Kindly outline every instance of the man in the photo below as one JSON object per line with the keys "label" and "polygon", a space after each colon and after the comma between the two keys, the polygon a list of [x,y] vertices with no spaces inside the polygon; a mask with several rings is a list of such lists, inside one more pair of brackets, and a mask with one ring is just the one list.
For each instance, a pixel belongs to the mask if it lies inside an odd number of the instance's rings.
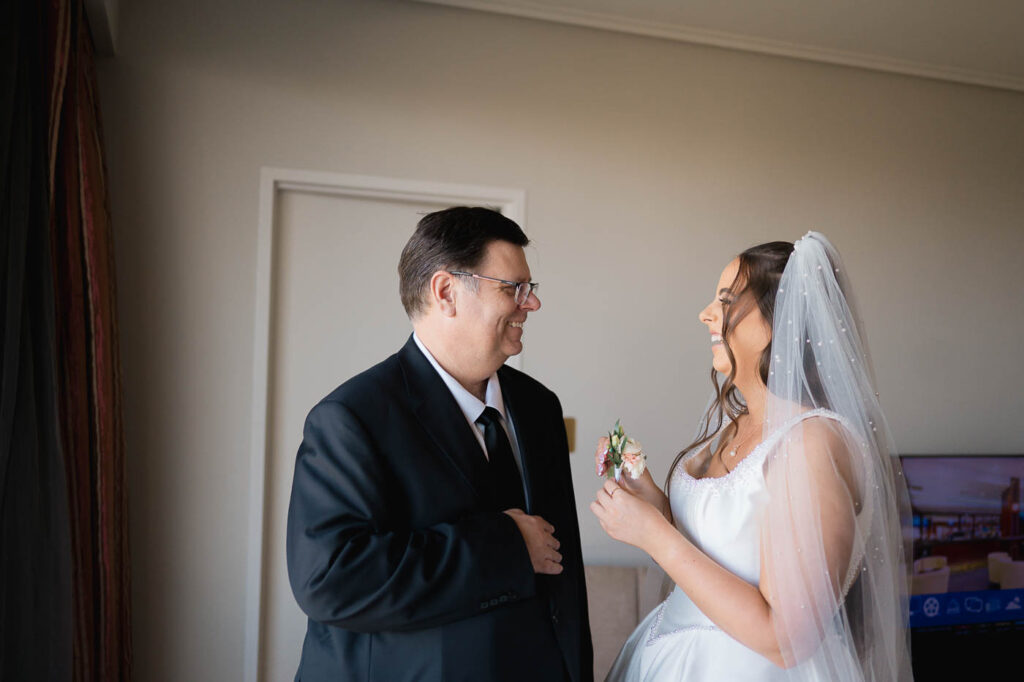
{"label": "man", "polygon": [[529,239],[512,220],[488,209],[459,207],[425,215],[403,251],[399,265],[401,298],[415,332],[399,352],[341,385],[309,412],[297,458],[288,519],[287,556],[292,592],[309,619],[297,681],[495,680],[579,682],[592,680],[592,654],[578,526],[561,407],[556,396],[530,377],[504,365],[508,357],[520,353],[527,314],[540,308],[523,249]]}

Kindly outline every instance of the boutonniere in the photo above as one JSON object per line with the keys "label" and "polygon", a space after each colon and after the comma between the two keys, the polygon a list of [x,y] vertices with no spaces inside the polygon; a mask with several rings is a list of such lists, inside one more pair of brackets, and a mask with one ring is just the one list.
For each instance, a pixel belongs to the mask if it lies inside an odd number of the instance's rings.
{"label": "boutonniere", "polygon": [[646,456],[639,442],[626,436],[619,419],[608,435],[608,445],[604,452],[597,455],[596,469],[597,475],[620,480],[621,474],[624,470],[634,480],[639,478],[643,473],[646,467]]}

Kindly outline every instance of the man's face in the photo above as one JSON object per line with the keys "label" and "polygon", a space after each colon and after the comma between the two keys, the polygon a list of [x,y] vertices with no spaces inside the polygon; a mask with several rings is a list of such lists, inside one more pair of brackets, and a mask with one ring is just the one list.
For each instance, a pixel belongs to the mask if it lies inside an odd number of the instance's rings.
{"label": "man's face", "polygon": [[[460,277],[457,309],[459,342],[465,352],[464,357],[486,376],[495,371],[511,356],[519,353],[523,350],[522,338],[528,313],[540,309],[541,303],[534,293],[519,306],[515,301],[515,287],[492,281]],[[532,278],[522,247],[503,241],[494,241],[487,246],[484,259],[477,267],[470,269],[476,274],[516,282],[528,282]]]}

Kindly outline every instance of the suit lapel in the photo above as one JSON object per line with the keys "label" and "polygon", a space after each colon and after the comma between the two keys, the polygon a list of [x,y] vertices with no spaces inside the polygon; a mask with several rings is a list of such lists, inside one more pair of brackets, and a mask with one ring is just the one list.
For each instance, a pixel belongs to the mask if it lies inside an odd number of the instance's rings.
{"label": "suit lapel", "polygon": [[414,412],[423,427],[446,457],[459,472],[481,501],[490,499],[486,459],[462,412],[447,386],[411,337],[398,354],[405,376]]}
{"label": "suit lapel", "polygon": [[503,367],[498,370],[505,408],[513,422],[523,471],[527,504],[527,513],[533,513],[536,506],[535,494],[539,489],[535,482],[535,477],[543,474],[542,463],[537,460],[539,453],[543,452],[542,435],[537,429],[538,420],[534,418],[532,403],[526,398],[515,375]]}

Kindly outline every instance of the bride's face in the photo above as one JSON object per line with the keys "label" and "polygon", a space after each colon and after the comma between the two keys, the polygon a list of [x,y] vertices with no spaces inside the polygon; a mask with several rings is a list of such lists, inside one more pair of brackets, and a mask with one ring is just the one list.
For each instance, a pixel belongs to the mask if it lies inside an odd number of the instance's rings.
{"label": "bride's face", "polygon": [[[723,374],[729,374],[732,369],[732,364],[724,346],[727,342],[735,358],[737,366],[736,379],[741,383],[753,380],[761,382],[758,367],[762,353],[771,341],[771,330],[751,294],[743,291],[745,282],[736,280],[739,267],[739,258],[730,262],[722,272],[712,300],[699,314],[700,321],[707,326],[711,335],[712,363],[715,370]],[[731,327],[724,342],[722,336],[723,323],[726,316],[730,317]],[[742,314],[742,319],[736,321]]]}

